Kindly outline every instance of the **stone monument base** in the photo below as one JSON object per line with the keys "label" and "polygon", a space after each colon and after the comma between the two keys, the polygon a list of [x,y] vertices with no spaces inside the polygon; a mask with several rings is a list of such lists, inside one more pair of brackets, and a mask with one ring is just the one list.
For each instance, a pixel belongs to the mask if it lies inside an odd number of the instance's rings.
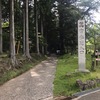
{"label": "stone monument base", "polygon": [[87,69],[76,69],[75,72],[80,72],[87,73],[91,72]]}

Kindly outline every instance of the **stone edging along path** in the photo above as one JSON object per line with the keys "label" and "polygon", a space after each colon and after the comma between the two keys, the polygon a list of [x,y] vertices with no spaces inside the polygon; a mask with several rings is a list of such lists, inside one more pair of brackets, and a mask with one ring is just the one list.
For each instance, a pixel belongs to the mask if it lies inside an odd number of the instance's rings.
{"label": "stone edging along path", "polygon": [[78,97],[71,100],[100,100],[100,88],[94,88],[96,89],[92,89],[84,91],[74,94],[74,96]]}

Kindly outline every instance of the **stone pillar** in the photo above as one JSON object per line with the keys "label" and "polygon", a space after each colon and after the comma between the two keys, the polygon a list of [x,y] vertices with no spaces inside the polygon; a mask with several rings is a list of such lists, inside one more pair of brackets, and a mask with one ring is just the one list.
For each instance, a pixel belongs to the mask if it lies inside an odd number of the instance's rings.
{"label": "stone pillar", "polygon": [[86,55],[85,51],[86,53],[85,46],[85,20],[78,20],[78,63],[79,69],[78,70],[82,72],[90,72],[84,67],[86,66],[85,63],[86,65],[85,59],[86,61],[85,53]]}

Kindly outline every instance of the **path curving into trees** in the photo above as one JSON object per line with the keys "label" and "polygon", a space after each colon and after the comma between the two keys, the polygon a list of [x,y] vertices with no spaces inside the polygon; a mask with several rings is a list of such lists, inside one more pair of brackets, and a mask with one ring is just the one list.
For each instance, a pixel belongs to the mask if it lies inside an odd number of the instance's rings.
{"label": "path curving into trees", "polygon": [[55,57],[49,57],[48,60],[43,61],[34,68],[25,73],[20,76],[17,76],[19,77],[13,79],[6,83],[2,86],[0,88],[0,100],[52,100],[53,96],[53,83],[56,67],[57,62],[57,58]]}

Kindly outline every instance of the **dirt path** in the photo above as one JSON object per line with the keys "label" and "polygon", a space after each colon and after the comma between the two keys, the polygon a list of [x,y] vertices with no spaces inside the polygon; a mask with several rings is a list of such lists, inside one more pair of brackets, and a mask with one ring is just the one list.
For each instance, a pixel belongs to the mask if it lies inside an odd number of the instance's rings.
{"label": "dirt path", "polygon": [[18,77],[11,80],[2,86],[0,88],[0,100],[53,100],[53,83],[56,67],[57,60],[56,57],[52,57],[48,58],[48,60],[44,61],[38,65],[34,68]]}

